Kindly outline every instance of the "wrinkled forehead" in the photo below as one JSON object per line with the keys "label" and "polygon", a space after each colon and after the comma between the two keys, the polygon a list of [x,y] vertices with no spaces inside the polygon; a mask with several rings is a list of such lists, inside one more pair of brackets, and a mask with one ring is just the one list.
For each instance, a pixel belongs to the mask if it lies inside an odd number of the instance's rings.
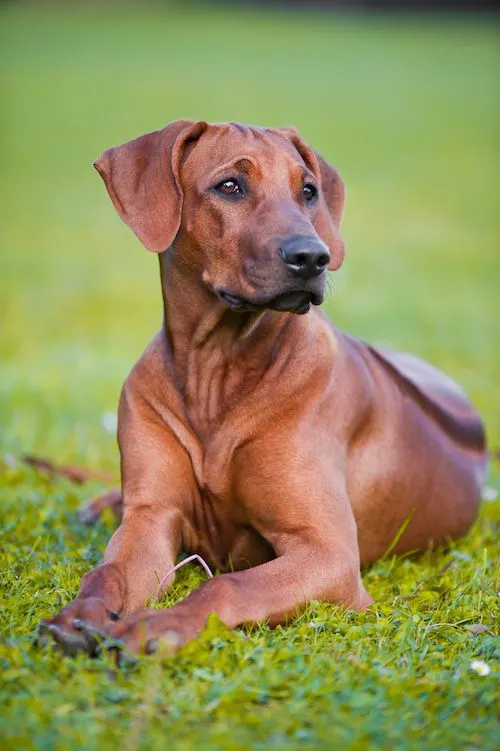
{"label": "wrinkled forehead", "polygon": [[236,172],[245,171],[255,171],[264,174],[271,170],[277,175],[308,171],[304,160],[288,137],[280,131],[235,123],[226,123],[222,124],[211,124],[196,143],[188,150],[181,169],[182,180],[188,185],[212,176],[216,177],[221,170],[234,168]]}

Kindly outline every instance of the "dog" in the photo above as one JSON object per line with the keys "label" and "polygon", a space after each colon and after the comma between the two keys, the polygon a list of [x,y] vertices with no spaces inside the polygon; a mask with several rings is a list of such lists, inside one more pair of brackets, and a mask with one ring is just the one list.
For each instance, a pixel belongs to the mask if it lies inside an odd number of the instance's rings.
{"label": "dog", "polygon": [[[95,163],[118,213],[147,249],[159,255],[164,324],[126,380],[120,399],[118,437],[121,459],[121,493],[112,490],[109,502],[122,504],[122,519],[108,546],[102,563],[83,578],[77,598],[42,626],[68,654],[97,651],[99,633],[131,652],[152,652],[164,641],[173,652],[200,632],[214,611],[228,627],[265,621],[273,625],[284,623],[314,598],[359,611],[373,603],[361,580],[360,567],[373,563],[389,549],[396,553],[422,550],[465,534],[477,515],[488,460],[482,421],[459,386],[440,371],[411,355],[374,348],[335,329],[319,307],[324,298],[327,269],[338,270],[345,254],[339,230],[344,204],[344,185],[338,173],[293,130],[253,127],[235,123],[177,122],[105,152]],[[201,555],[223,573],[205,582],[178,604],[165,610],[143,609],[182,550]],[[164,592],[175,579],[171,574],[161,588]]]}

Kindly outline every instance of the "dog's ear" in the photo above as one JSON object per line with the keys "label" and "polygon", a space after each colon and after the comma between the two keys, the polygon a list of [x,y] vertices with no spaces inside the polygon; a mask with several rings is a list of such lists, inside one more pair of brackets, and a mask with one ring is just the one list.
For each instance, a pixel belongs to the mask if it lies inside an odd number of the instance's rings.
{"label": "dog's ear", "polygon": [[161,253],[173,243],[180,226],[183,196],[179,178],[180,163],[184,149],[189,142],[197,139],[207,128],[207,123],[178,120],[168,125],[161,130],[150,133],[124,144],[105,151],[101,157],[94,162],[95,167],[103,179],[109,194],[120,217],[134,232],[148,250]]}
{"label": "dog's ear", "polygon": [[331,258],[328,269],[333,270],[338,269],[342,263],[345,253],[345,246],[339,232],[339,228],[342,218],[345,200],[345,191],[344,184],[338,172],[331,166],[315,151],[305,144],[297,130],[293,128],[284,128],[282,130],[293,144],[306,164],[316,176],[321,185],[320,198],[320,204],[314,222],[315,227],[320,237],[329,246]]}

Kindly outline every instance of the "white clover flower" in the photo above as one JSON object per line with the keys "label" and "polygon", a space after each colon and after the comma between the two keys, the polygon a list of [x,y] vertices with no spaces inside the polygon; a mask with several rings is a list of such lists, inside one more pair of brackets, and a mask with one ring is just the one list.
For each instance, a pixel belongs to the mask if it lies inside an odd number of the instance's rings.
{"label": "white clover flower", "polygon": [[488,502],[495,502],[498,498],[498,492],[495,488],[488,486],[483,489],[482,496],[483,501]]}
{"label": "white clover flower", "polygon": [[481,660],[473,660],[470,664],[470,668],[480,676],[488,676],[491,670],[487,663]]}
{"label": "white clover flower", "polygon": [[101,419],[101,425],[107,432],[112,434],[116,434],[117,430],[117,414],[113,412],[105,412]]}

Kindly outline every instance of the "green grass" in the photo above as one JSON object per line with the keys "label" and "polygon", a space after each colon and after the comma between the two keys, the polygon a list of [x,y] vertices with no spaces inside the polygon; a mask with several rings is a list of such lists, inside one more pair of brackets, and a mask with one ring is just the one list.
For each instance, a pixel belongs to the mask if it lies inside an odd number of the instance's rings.
{"label": "green grass", "polygon": [[[265,627],[229,634],[214,620],[203,637],[171,660],[144,659],[136,669],[117,672],[110,658],[69,660],[31,645],[38,621],[74,597],[80,576],[98,561],[112,528],[109,518],[90,532],[76,521],[75,508],[94,488],[78,489],[63,481],[54,483],[17,464],[11,457],[27,450],[88,466],[117,468],[115,441],[101,426],[102,413],[115,410],[121,381],[162,320],[156,262],[118,220],[90,163],[103,149],[176,118],[232,119],[274,125],[295,124],[309,141],[339,168],[349,188],[344,230],[349,254],[326,308],[339,325],[355,335],[414,351],[446,370],[465,386],[485,418],[492,448],[500,448],[500,285],[499,166],[498,27],[492,20],[387,19],[197,11],[196,16],[145,5],[128,11],[3,5],[0,18],[1,178],[2,226],[0,253],[0,454],[1,582],[0,709],[3,747],[21,749],[197,749],[486,749],[498,747],[498,620],[500,503],[486,503],[471,534],[448,550],[418,559],[386,559],[363,575],[377,606],[363,615],[345,614],[330,606],[314,604],[293,625],[273,631]],[[203,579],[196,570],[182,570],[170,603]],[[483,678],[470,669],[473,659],[485,660],[492,672]],[[493,460],[490,487],[500,488],[499,463]]]}

